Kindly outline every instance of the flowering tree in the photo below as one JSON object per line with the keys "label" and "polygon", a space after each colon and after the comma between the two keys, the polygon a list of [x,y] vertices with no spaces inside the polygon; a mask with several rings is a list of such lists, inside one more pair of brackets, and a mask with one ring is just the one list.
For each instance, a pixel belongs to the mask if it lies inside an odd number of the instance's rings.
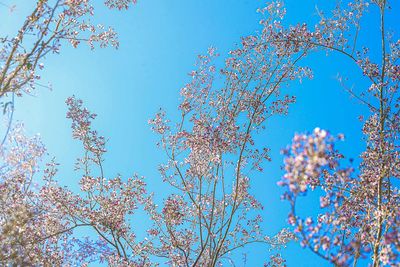
{"label": "flowering tree", "polygon": [[[14,37],[0,37],[0,97],[4,115],[8,112],[9,120],[6,132],[1,142],[2,163],[1,168],[1,204],[2,210],[0,222],[1,235],[0,240],[1,245],[0,262],[5,265],[11,263],[18,265],[35,264],[51,264],[62,263],[69,257],[64,254],[68,251],[67,245],[63,244],[62,253],[60,240],[67,240],[68,230],[68,225],[61,217],[53,216],[57,207],[32,189],[32,180],[38,166],[38,161],[44,153],[44,148],[37,138],[30,139],[24,136],[21,126],[17,126],[10,132],[14,109],[14,95],[20,96],[24,93],[31,93],[36,86],[43,86],[38,82],[40,78],[39,71],[44,68],[43,61],[47,55],[60,53],[61,43],[68,40],[75,48],[82,42],[87,42],[93,50],[98,43],[100,47],[112,46],[118,47],[118,42],[116,34],[111,27],[106,29],[103,25],[93,25],[89,19],[94,16],[93,1],[81,0],[38,0]],[[136,0],[108,0],[103,3],[111,9],[127,9]],[[11,101],[4,99],[11,94]],[[0,2],[3,7],[8,5]],[[16,7],[12,6],[10,11]]]}
{"label": "flowering tree", "polygon": [[[52,215],[57,207],[52,205],[40,194],[32,189],[33,185],[33,176],[37,171],[39,159],[44,155],[44,147],[36,137],[31,139],[27,138],[23,133],[22,126],[18,125],[11,129],[11,125],[14,108],[14,95],[20,96],[24,93],[31,93],[36,86],[44,86],[39,83],[40,77],[39,72],[44,68],[43,61],[48,54],[59,54],[63,40],[70,42],[74,48],[82,42],[87,42],[93,50],[98,43],[100,47],[112,46],[118,47],[118,42],[116,34],[111,27],[106,29],[103,25],[95,25],[90,22],[90,18],[94,16],[94,10],[93,1],[47,0],[41,0],[34,3],[33,8],[14,37],[5,36],[0,38],[0,96],[4,114],[9,112],[9,121],[6,133],[1,143],[2,162],[1,173],[1,201],[2,211],[0,223],[1,227],[1,246],[0,263],[5,264],[13,263],[18,265],[35,264],[51,264],[60,263],[68,258],[66,254],[66,244],[63,245],[63,253],[57,254],[61,249],[60,240],[66,240],[67,230],[65,222],[61,218]],[[103,3],[111,9],[127,9],[136,0],[108,0]],[[4,100],[11,94],[11,101]],[[0,2],[1,6],[8,7],[5,3]],[[44,180],[51,184],[48,180],[52,173]],[[12,5],[10,12],[16,7]]]}
{"label": "flowering tree", "polygon": [[[19,95],[23,92],[31,92],[35,87],[40,77],[37,72],[44,67],[42,61],[45,56],[49,54],[58,54],[63,40],[70,42],[73,47],[77,47],[81,42],[87,42],[92,49],[98,44],[101,47],[111,46],[118,47],[118,42],[116,34],[112,28],[106,28],[102,25],[93,25],[90,21],[90,17],[94,16],[94,10],[93,1],[83,0],[39,0],[35,5],[32,11],[27,17],[15,37],[4,37],[0,38],[1,47],[0,52],[0,60],[1,64],[0,73],[0,97],[13,92]],[[103,3],[111,9],[126,9],[132,4],[136,2],[135,0],[108,0]]]}
{"label": "flowering tree", "polygon": [[[107,28],[101,24],[95,25],[89,19],[94,16],[94,10],[93,1],[83,0],[38,0],[18,31],[15,36],[11,37],[5,36],[0,38],[0,96],[1,102],[4,112],[10,111],[10,122],[11,124],[14,107],[14,94],[20,96],[24,93],[30,93],[38,86],[48,87],[39,82],[40,78],[40,72],[44,67],[43,60],[47,55],[60,53],[61,45],[63,41],[69,41],[73,47],[77,47],[81,42],[87,42],[90,47],[94,49],[97,43],[101,48],[110,45],[117,48],[118,44],[117,35],[111,27]],[[136,2],[135,0],[107,0],[103,3],[111,9],[126,9],[132,4]],[[3,100],[6,96],[12,94],[11,101],[6,101]],[[10,7],[11,12],[14,7]]]}
{"label": "flowering tree", "polygon": [[[291,146],[285,152],[285,175],[280,183],[286,190],[283,196],[292,206],[288,221],[294,226],[302,245],[311,249],[314,253],[338,266],[357,265],[359,258],[370,258],[373,266],[398,266],[400,242],[400,201],[396,181],[399,177],[399,104],[399,80],[400,68],[398,64],[400,41],[392,39],[385,27],[385,14],[389,8],[386,0],[352,1],[345,7],[339,5],[330,19],[321,13],[321,20],[313,31],[307,29],[306,25],[301,26],[302,30],[300,36],[283,35],[279,42],[295,42],[307,43],[314,49],[324,49],[342,54],[359,67],[363,76],[370,80],[371,86],[360,93],[348,89],[350,94],[368,107],[370,112],[368,118],[364,120],[363,132],[366,149],[360,156],[360,161],[357,171],[351,161],[348,167],[344,167],[344,156],[333,146],[337,139],[324,130],[315,129],[313,133],[306,135],[296,135]],[[377,20],[380,24],[379,40],[380,44],[380,63],[373,62],[367,47],[357,50],[357,36],[360,29],[360,19],[368,7],[378,14]],[[318,190],[320,197],[321,214],[316,218],[309,217],[303,218],[297,204],[299,198],[303,197],[311,190]]]}
{"label": "flowering tree", "polygon": [[[273,239],[263,236],[260,228],[261,216],[254,212],[263,208],[250,192],[252,171],[262,171],[262,162],[270,160],[267,148],[261,148],[255,144],[254,137],[258,132],[263,130],[265,122],[272,116],[287,113],[289,105],[295,101],[294,97],[282,94],[281,87],[290,81],[310,75],[308,68],[297,66],[297,62],[307,54],[308,47],[301,44],[290,44],[285,46],[264,43],[272,41],[282,28],[279,21],[282,17],[275,4],[259,11],[267,17],[262,20],[263,29],[260,34],[243,38],[240,47],[230,53],[218,75],[212,60],[218,56],[213,48],[208,51],[208,55],[198,57],[198,70],[191,72],[192,80],[181,91],[182,101],[180,105],[181,119],[175,125],[166,118],[162,110],[151,122],[154,131],[161,135],[160,146],[169,158],[169,162],[159,167],[164,180],[176,189],[176,193],[166,199],[161,215],[153,211],[152,216],[158,224],[154,232],[162,246],[161,254],[168,256],[176,266],[214,266],[220,263],[235,250],[251,243],[264,243],[276,246],[292,237],[286,230]],[[215,77],[222,76],[224,82],[220,85]]]}

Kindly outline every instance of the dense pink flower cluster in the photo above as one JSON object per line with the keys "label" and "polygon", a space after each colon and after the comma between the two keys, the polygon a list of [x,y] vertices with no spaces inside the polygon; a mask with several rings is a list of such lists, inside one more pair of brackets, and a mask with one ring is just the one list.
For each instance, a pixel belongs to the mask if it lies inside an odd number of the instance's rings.
{"label": "dense pink flower cluster", "polygon": [[180,196],[172,195],[165,201],[164,206],[162,211],[164,215],[165,219],[165,221],[169,224],[175,225],[179,225],[182,224],[184,218],[186,213],[185,208],[187,204],[184,202]]}
{"label": "dense pink flower cluster", "polygon": [[337,158],[341,158],[339,155],[335,155],[333,146],[335,138],[333,137],[327,132],[316,127],[312,135],[295,135],[292,146],[283,153],[288,156],[285,160],[285,170],[284,181],[279,183],[280,186],[286,185],[293,194],[297,195],[301,193],[306,192],[308,187],[315,188],[319,181],[318,180],[322,173],[322,169],[327,166],[334,168],[338,165]]}
{"label": "dense pink flower cluster", "polygon": [[131,4],[135,4],[138,1],[136,0],[105,0],[104,2],[107,7],[112,8],[116,8],[120,10],[124,9],[128,9],[129,8]]}

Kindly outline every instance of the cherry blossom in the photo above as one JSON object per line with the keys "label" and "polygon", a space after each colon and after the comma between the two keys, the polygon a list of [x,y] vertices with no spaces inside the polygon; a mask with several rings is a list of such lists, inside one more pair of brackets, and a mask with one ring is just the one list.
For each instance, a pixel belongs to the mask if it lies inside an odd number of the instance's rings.
{"label": "cherry blossom", "polygon": [[[295,135],[292,145],[285,150],[285,174],[279,185],[284,186],[286,191],[282,197],[291,204],[291,211],[288,218],[289,223],[294,226],[302,245],[308,248],[319,256],[339,266],[358,265],[360,257],[369,260],[373,266],[397,266],[399,250],[399,192],[395,182],[399,175],[398,167],[399,161],[398,141],[399,133],[399,81],[397,61],[399,57],[398,50],[399,42],[388,39],[385,23],[385,15],[389,4],[385,1],[354,1],[337,7],[329,19],[321,12],[321,20],[314,31],[306,30],[299,36],[289,36],[290,28],[279,42],[298,42],[310,44],[313,48],[341,54],[360,68],[360,78],[365,78],[371,83],[370,87],[359,92],[345,88],[352,96],[370,109],[366,120],[362,115],[364,140],[366,149],[360,156],[361,162],[357,168],[353,166],[352,159],[346,168],[345,157],[336,150],[335,143],[342,136],[334,137],[325,130],[315,129],[313,133]],[[380,35],[376,40],[380,46],[381,62],[374,62],[368,48],[362,46],[358,51],[357,38],[360,29],[360,19],[368,8],[374,8],[380,12],[376,20],[380,25]],[[317,217],[303,217],[298,199],[309,194],[310,190],[319,192],[321,212]]]}

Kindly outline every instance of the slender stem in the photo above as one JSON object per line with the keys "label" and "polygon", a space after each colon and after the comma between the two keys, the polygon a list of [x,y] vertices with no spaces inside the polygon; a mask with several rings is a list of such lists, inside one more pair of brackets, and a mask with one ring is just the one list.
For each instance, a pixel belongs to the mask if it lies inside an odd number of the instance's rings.
{"label": "slender stem", "polygon": [[[386,0],[381,0],[380,5],[380,17],[381,31],[382,65],[379,90],[379,98],[380,106],[379,111],[380,123],[379,127],[380,135],[380,147],[381,157],[384,157],[385,151],[385,136],[384,132],[385,124],[385,109],[384,92],[385,84],[384,86],[385,79],[386,57],[385,30],[384,20]],[[378,267],[380,260],[379,261],[380,244],[382,237],[383,224],[382,203],[383,185],[383,181],[386,175],[384,163],[382,163],[381,170],[381,174],[378,182],[377,189],[378,206],[379,214],[377,224],[378,229],[374,243],[373,248],[373,266]]]}
{"label": "slender stem", "polygon": [[16,93],[12,92],[11,109],[11,111],[7,127],[6,132],[0,145],[0,147],[4,147],[3,146],[6,141],[8,135],[11,128],[11,123],[12,125],[13,118],[15,107],[15,94]]}

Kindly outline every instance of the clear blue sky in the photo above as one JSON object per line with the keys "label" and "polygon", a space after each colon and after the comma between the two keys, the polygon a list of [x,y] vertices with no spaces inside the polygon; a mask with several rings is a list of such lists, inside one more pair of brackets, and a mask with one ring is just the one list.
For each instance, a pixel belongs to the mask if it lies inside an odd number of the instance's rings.
{"label": "clear blue sky", "polygon": [[[255,9],[264,5],[266,1],[250,0],[139,0],[138,4],[126,12],[109,12],[99,8],[95,19],[107,25],[112,25],[119,33],[121,44],[119,50],[109,49],[91,51],[83,46],[76,50],[65,45],[60,56],[51,56],[45,61],[46,67],[43,77],[43,83],[52,82],[54,91],[39,88],[35,97],[27,96],[16,101],[16,118],[24,122],[29,133],[40,133],[50,155],[56,157],[61,164],[59,179],[63,183],[76,188],[79,176],[72,172],[74,161],[80,154],[79,144],[70,137],[70,122],[65,119],[65,99],[73,94],[85,101],[88,108],[99,115],[96,124],[100,132],[109,138],[106,160],[106,172],[110,177],[118,173],[126,177],[134,173],[146,176],[150,191],[159,192],[165,188],[157,171],[157,165],[165,162],[165,157],[155,144],[157,137],[150,131],[147,122],[161,106],[171,115],[176,114],[180,88],[189,80],[187,73],[192,70],[197,55],[205,52],[209,46],[216,46],[223,57],[238,42],[240,37],[252,34],[260,28],[258,22],[260,18]],[[334,133],[345,133],[346,141],[342,146],[345,154],[356,158],[363,147],[360,123],[357,118],[360,114],[365,114],[365,108],[360,105],[343,90],[335,78],[338,73],[352,78],[348,85],[354,84],[361,90],[369,85],[361,78],[359,70],[343,57],[333,55],[327,58],[323,52],[312,56],[305,62],[314,69],[315,79],[291,86],[290,92],[297,96],[297,103],[291,108],[288,116],[275,118],[267,124],[267,130],[257,139],[272,149],[273,162],[264,166],[266,171],[253,177],[253,192],[265,207],[264,215],[266,232],[273,234],[286,225],[286,216],[289,210],[288,204],[280,201],[281,189],[275,185],[281,176],[282,155],[278,152],[287,145],[295,132],[309,131],[319,126]],[[286,0],[287,18],[288,23],[316,21],[315,8],[316,3],[322,9],[332,6],[332,1],[323,0],[315,1]],[[302,250],[298,244],[292,244],[283,253],[290,267],[328,266],[307,250]],[[18,16],[22,16],[29,7],[25,0],[16,1],[18,9],[11,16],[0,6],[0,33],[9,32],[17,26]],[[371,13],[364,21],[363,28],[368,33],[360,36],[362,41],[371,43],[372,49],[378,48],[379,42],[377,36],[378,22]],[[262,266],[261,252],[267,249],[260,247],[247,247],[248,262],[246,266]],[[399,10],[398,2],[389,18],[393,26]],[[307,200],[303,207],[314,214],[316,205]]]}

